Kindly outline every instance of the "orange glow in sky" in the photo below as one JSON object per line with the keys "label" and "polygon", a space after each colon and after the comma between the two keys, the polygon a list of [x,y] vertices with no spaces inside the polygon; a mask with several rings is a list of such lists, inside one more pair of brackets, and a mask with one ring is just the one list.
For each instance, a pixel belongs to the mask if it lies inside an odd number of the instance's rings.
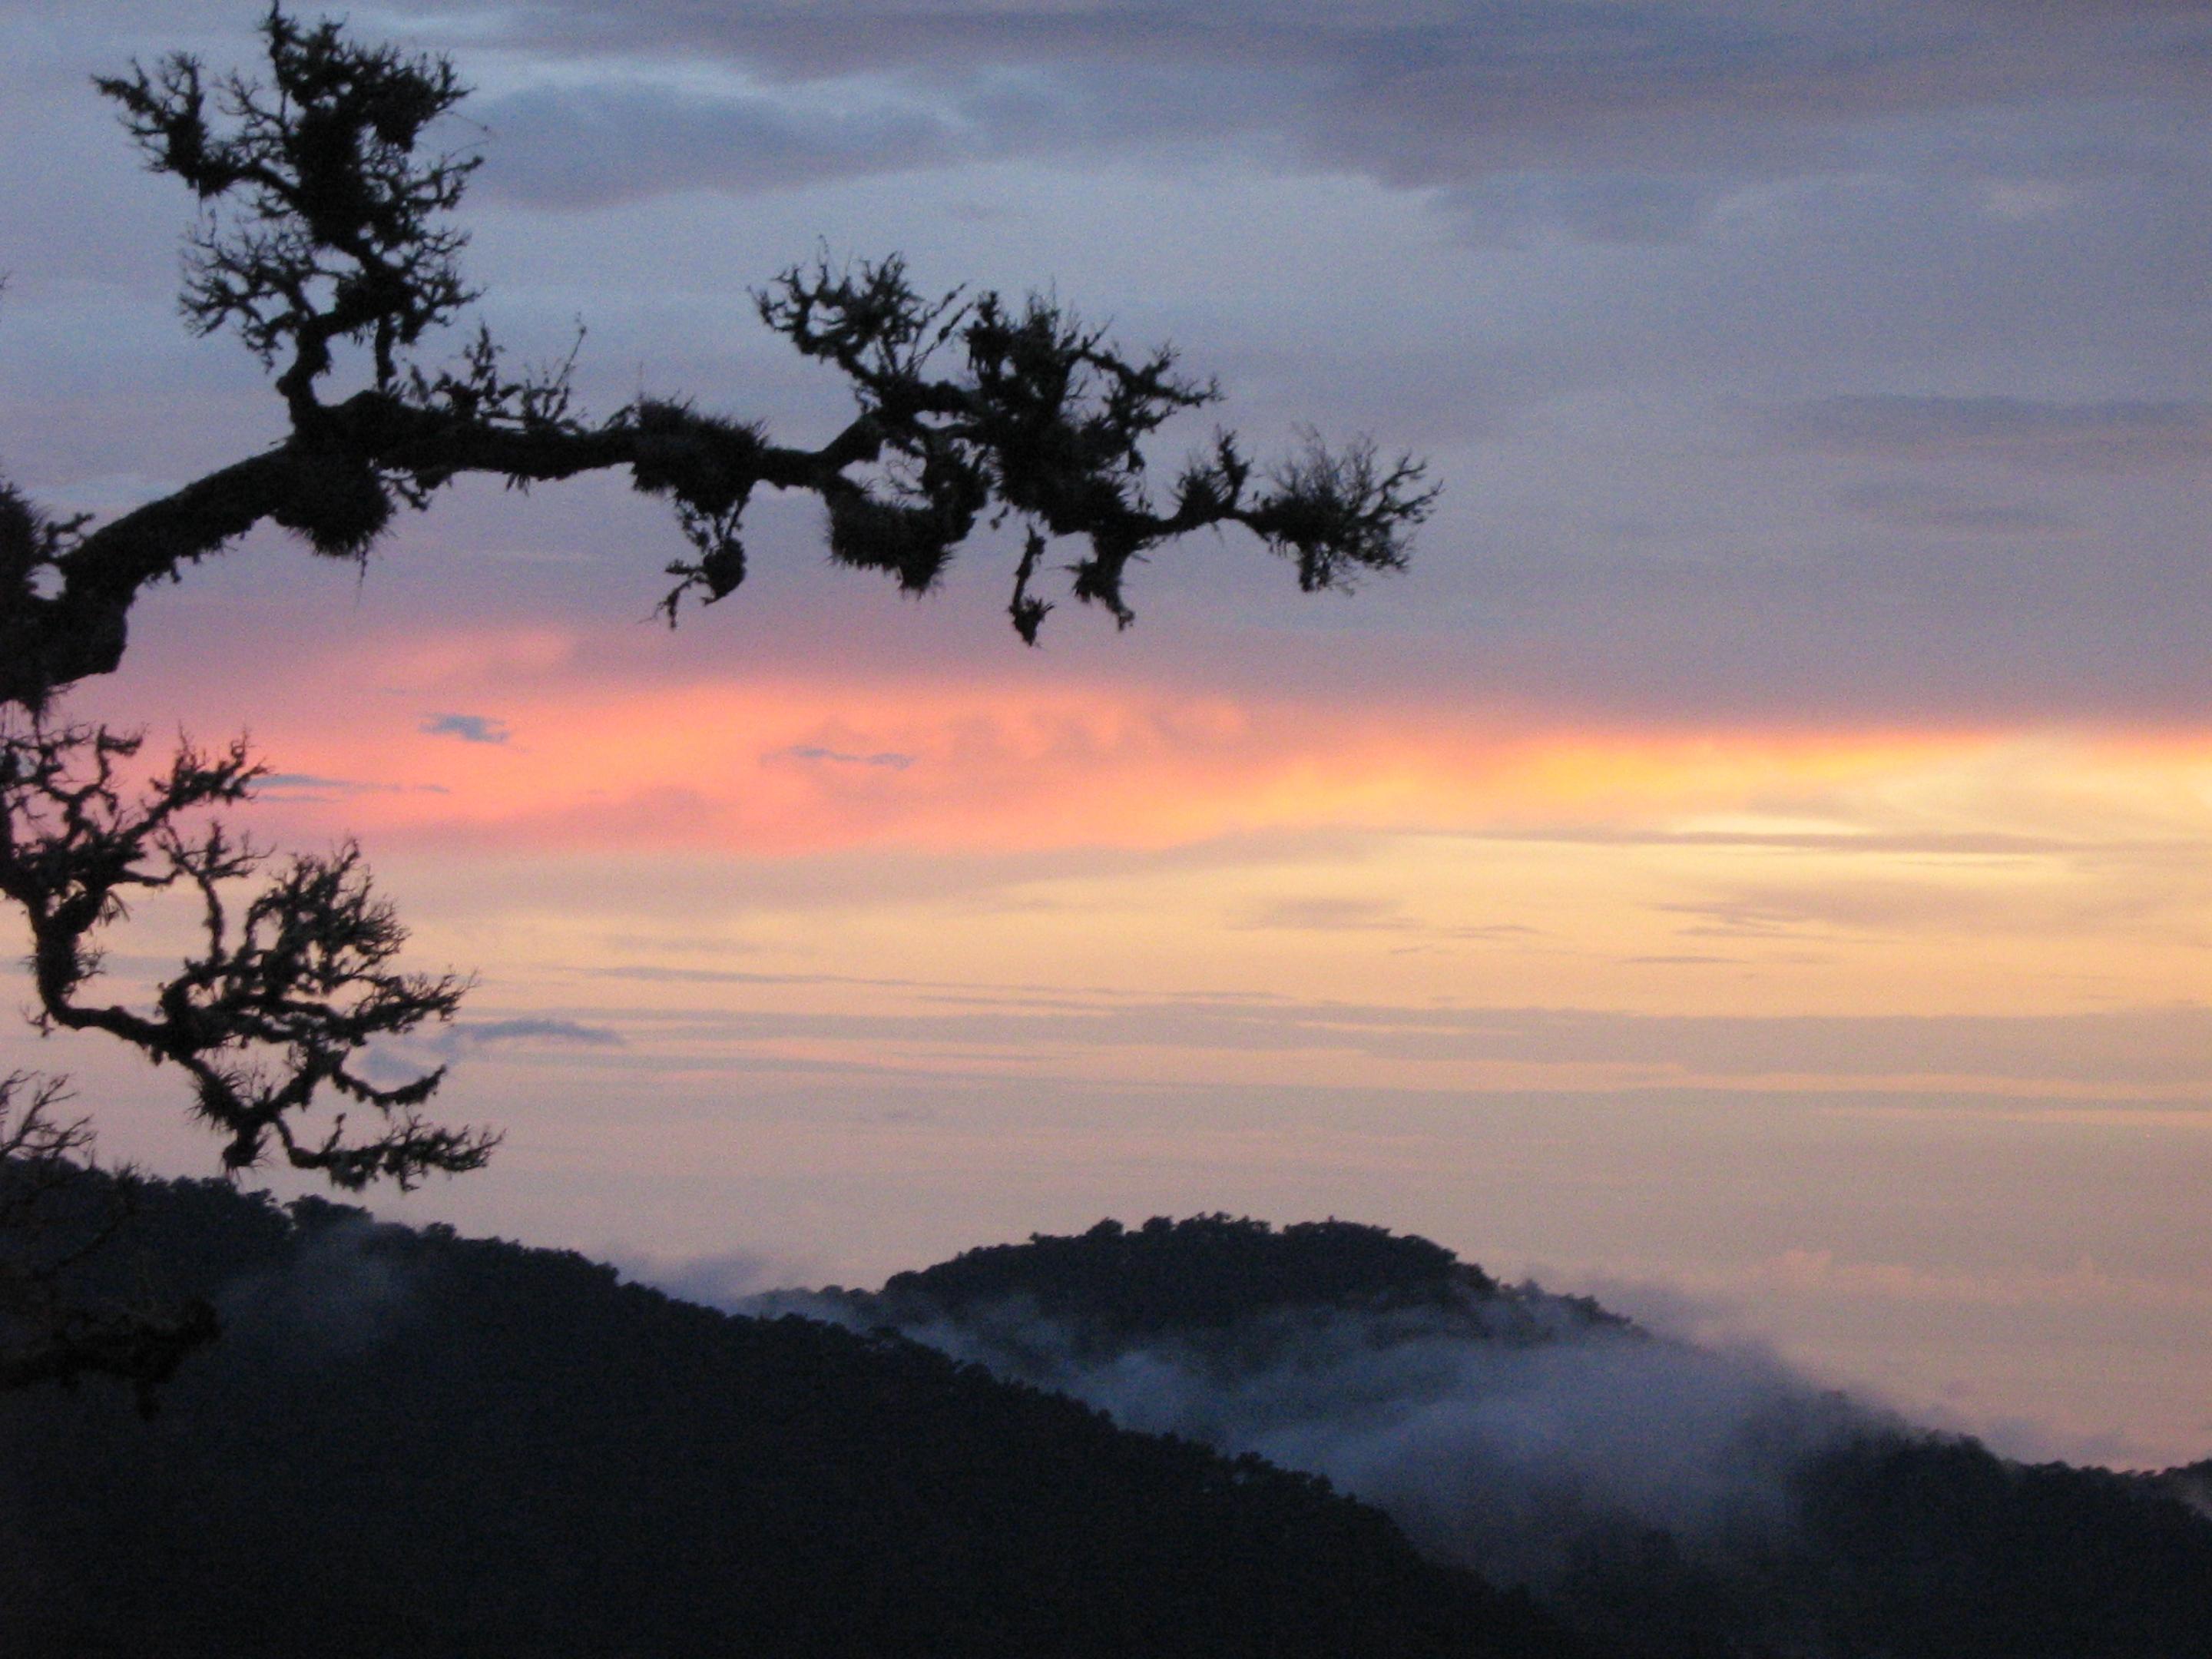
{"label": "orange glow in sky", "polygon": [[333,695],[296,684],[258,702],[255,741],[287,779],[270,793],[295,816],[392,837],[550,850],[678,848],[785,856],[872,843],[965,853],[1088,846],[1158,848],[1227,835],[1298,828],[1614,831],[1768,839],[1889,835],[2114,840],[2199,838],[2212,807],[2212,733],[1597,729],[1524,725],[1479,711],[1273,702],[1134,685],[732,678],[685,684],[609,683],[567,673],[557,635],[435,641],[375,674],[331,674],[324,684],[403,683],[380,696]]}

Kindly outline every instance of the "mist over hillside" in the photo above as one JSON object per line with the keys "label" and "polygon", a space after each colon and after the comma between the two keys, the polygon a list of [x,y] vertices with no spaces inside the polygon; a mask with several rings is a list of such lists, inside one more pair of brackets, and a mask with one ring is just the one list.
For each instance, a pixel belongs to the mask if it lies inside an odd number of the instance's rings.
{"label": "mist over hillside", "polygon": [[1316,1472],[1383,1509],[1431,1553],[1533,1590],[1594,1638],[1640,1654],[2168,1655],[2212,1653],[2212,1534],[2196,1477],[2185,1470],[2160,1481],[2054,1465],[2029,1468],[1814,1385],[1766,1354],[1709,1349],[1654,1335],[1589,1300],[1503,1283],[1431,1242],[1336,1221],[1290,1226],[1213,1215],[987,1248],[889,1281],[879,1292],[779,1293],[756,1304],[901,1332],[1004,1376],[1073,1395],[1125,1424]]}

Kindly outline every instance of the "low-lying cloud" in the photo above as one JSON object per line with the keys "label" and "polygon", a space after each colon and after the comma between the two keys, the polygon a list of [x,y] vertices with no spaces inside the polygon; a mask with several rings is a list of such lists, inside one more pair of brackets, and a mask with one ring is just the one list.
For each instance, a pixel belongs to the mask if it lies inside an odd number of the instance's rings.
{"label": "low-lying cloud", "polygon": [[[1593,1318],[1584,1306],[1527,1286],[1491,1309],[1367,1312],[1302,1308],[1251,1321],[1231,1331],[1138,1339],[1109,1348],[1017,1301],[903,1328],[905,1334],[1004,1376],[1073,1395],[1138,1431],[1173,1434],[1317,1474],[1389,1512],[1423,1547],[1507,1581],[1544,1586],[1566,1569],[1581,1540],[1623,1528],[1667,1530],[1693,1556],[1750,1547],[1792,1524],[1791,1476],[1844,1439],[1892,1427],[1890,1419],[1818,1387],[1756,1350],[1704,1350]],[[856,1322],[851,1304],[780,1292],[750,1305]]]}

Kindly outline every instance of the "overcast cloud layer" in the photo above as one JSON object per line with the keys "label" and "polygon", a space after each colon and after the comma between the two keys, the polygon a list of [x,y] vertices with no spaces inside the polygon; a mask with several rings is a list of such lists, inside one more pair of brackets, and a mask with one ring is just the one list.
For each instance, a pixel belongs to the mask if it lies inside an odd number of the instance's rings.
{"label": "overcast cloud layer", "polygon": [[[2172,117],[2202,95],[2212,19],[2203,6],[1931,4],[1670,3],[1281,4],[1228,0],[1180,4],[699,4],[637,8],[552,2],[496,13],[446,8],[473,38],[547,55],[598,54],[616,76],[678,68],[657,116],[733,160],[725,177],[695,158],[675,183],[750,181],[734,151],[782,155],[802,179],[830,155],[901,167],[936,155],[1155,146],[1196,137],[1272,139],[1304,166],[1354,168],[1392,186],[1474,187],[1469,204],[1506,206],[1516,188],[1480,181],[1525,173],[1518,204],[1591,233],[1636,239],[1686,232],[1718,191],[1742,180],[1814,175],[1877,161],[1885,146],[1929,173],[2019,172],[2044,182],[2154,175],[2181,161],[2189,147],[2179,131],[2086,146],[2006,123],[2012,112],[2062,128],[2081,105]],[[569,106],[652,118],[638,89],[586,86],[570,88]],[[811,91],[826,105],[810,131],[769,117],[778,94],[795,106]],[[708,65],[766,85],[750,98],[711,91]],[[629,148],[639,167],[630,190],[662,188],[642,158],[665,152],[652,143]],[[1960,122],[1946,143],[1909,126]],[[854,112],[872,93],[877,125]],[[511,106],[548,110],[554,96]]]}

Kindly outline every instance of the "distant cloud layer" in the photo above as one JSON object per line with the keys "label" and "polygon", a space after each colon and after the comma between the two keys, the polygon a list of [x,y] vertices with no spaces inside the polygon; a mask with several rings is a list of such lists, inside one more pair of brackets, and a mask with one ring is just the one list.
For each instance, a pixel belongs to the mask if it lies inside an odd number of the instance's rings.
{"label": "distant cloud layer", "polygon": [[[732,1011],[694,1016],[696,1037],[738,1048],[794,1042],[833,1045],[858,1069],[903,1064],[926,1050],[1071,1054],[1157,1048],[1218,1054],[1341,1055],[1375,1062],[1374,1077],[1395,1077],[1406,1064],[1508,1065],[1554,1070],[1563,1081],[1613,1077],[1647,1085],[1786,1083],[1864,1085],[1947,1079],[1981,1090],[2027,1084],[2180,1095],[2212,1086],[2212,1007],[2193,1005],[2057,1015],[1647,1015],[1616,1010],[1497,1006],[1449,1008],[1278,999],[1105,997],[1065,991],[1052,998],[968,989],[944,998],[950,1006],[912,1013]],[[655,981],[654,970],[606,969],[604,976]],[[763,984],[763,975],[716,975],[700,981]]]}

